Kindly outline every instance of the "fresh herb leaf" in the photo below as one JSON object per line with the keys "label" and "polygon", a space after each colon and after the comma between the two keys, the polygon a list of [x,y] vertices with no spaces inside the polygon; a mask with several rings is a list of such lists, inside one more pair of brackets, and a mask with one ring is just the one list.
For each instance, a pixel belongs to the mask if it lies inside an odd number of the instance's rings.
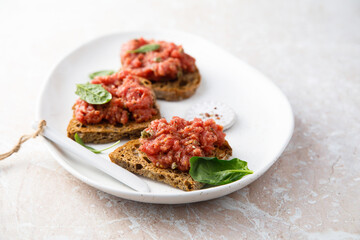
{"label": "fresh herb leaf", "polygon": [[106,76],[111,75],[116,72],[112,70],[101,70],[103,71],[99,71],[89,74],[89,78],[92,79],[93,79],[98,76]]}
{"label": "fresh herb leaf", "polygon": [[192,178],[196,181],[213,185],[222,185],[230,183],[236,181],[240,179],[244,176],[253,173],[253,171],[249,170],[247,166],[247,162],[236,158],[229,160],[220,160],[215,157],[199,157],[195,156],[190,159],[190,170],[189,172]]}
{"label": "fresh herb leaf", "polygon": [[162,58],[160,57],[154,57],[153,61],[157,62],[161,62],[162,60]]}
{"label": "fresh herb leaf", "polygon": [[110,146],[104,149],[98,150],[95,149],[91,147],[84,144],[83,140],[79,137],[77,133],[75,133],[74,137],[75,141],[84,147],[93,152],[97,154],[98,154],[113,147],[119,143],[120,143],[120,140],[116,142]]}
{"label": "fresh herb leaf", "polygon": [[77,84],[77,88],[75,93],[83,100],[91,104],[104,104],[108,102],[112,99],[112,95],[100,85],[98,84],[93,84],[87,83],[85,84]]}
{"label": "fresh herb leaf", "polygon": [[79,134],[75,133],[74,136],[75,141],[84,147],[92,151],[96,151],[97,150],[89,146],[86,146],[83,141],[78,135]]}
{"label": "fresh herb leaf", "polygon": [[160,47],[160,45],[158,44],[146,44],[148,45],[144,45],[134,50],[129,51],[129,53],[144,53],[154,51],[159,49]]}

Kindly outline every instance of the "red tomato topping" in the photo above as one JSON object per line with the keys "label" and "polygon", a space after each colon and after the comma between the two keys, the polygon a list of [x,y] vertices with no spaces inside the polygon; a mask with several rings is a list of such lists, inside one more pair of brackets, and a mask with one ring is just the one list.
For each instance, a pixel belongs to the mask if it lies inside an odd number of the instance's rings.
{"label": "red tomato topping", "polygon": [[190,167],[189,159],[194,156],[211,156],[216,146],[221,146],[225,141],[225,134],[222,126],[216,124],[213,119],[209,119],[204,122],[200,119],[196,118],[192,121],[187,121],[178,117],[173,117],[171,121],[167,122],[164,118],[152,121],[150,125],[142,134],[140,150],[145,153],[152,162],[157,166],[161,168],[177,168],[182,171],[188,171]]}
{"label": "red tomato topping", "polygon": [[[141,38],[130,41],[122,45],[121,56],[121,62],[124,69],[128,70],[135,75],[146,78],[152,81],[171,80],[176,79],[179,73],[196,72],[195,59],[189,55],[185,53],[181,45],[177,45],[171,42],[148,40]],[[154,51],[143,53],[130,53],[129,51],[137,49],[142,46],[146,45],[148,44],[159,44],[160,48]]]}
{"label": "red tomato topping", "polygon": [[95,124],[99,123],[103,120],[105,120],[112,124],[118,124],[116,123],[126,124],[129,120],[133,120],[137,122],[142,122],[150,120],[153,116],[157,114],[157,111],[154,107],[154,97],[151,92],[150,89],[141,84],[140,80],[136,77],[125,71],[121,71],[109,76],[99,76],[94,78],[91,82],[93,84],[101,84],[106,90],[112,94],[112,100],[108,103],[99,105],[86,103],[84,100],[78,99],[75,104],[74,109],[75,118],[83,124]]}

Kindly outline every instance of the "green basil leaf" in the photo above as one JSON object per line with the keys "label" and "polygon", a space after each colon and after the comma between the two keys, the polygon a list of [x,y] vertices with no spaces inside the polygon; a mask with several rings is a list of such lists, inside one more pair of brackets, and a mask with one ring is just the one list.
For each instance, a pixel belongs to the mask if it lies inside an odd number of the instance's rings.
{"label": "green basil leaf", "polygon": [[86,146],[83,141],[78,135],[76,132],[74,136],[75,141],[84,147],[92,151],[96,151],[97,150],[89,146]]}
{"label": "green basil leaf", "polygon": [[84,147],[93,152],[97,154],[98,154],[113,147],[119,143],[120,143],[120,140],[116,142],[110,146],[106,148],[99,150],[97,150],[91,147],[84,144],[83,140],[79,137],[77,133],[75,133],[74,137],[75,141]]}
{"label": "green basil leaf", "polygon": [[154,51],[159,49],[160,47],[160,45],[158,44],[146,44],[148,45],[144,45],[134,50],[129,51],[129,53],[144,53]]}
{"label": "green basil leaf", "polygon": [[89,78],[92,79],[93,79],[98,76],[106,76],[111,75],[116,72],[112,70],[101,70],[103,71],[99,71],[89,74]]}
{"label": "green basil leaf", "polygon": [[108,102],[112,99],[112,95],[99,84],[93,84],[88,83],[84,84],[77,84],[77,88],[75,93],[83,100],[91,104],[104,104]]}
{"label": "green basil leaf", "polygon": [[215,157],[192,157],[190,160],[190,170],[189,172],[193,179],[196,181],[213,185],[222,185],[230,183],[236,181],[240,179],[244,176],[253,173],[253,171],[249,170],[247,166],[247,162],[236,158],[229,160],[220,160]]}
{"label": "green basil leaf", "polygon": [[100,153],[101,152],[109,149],[115,146],[120,143],[120,140],[118,141],[106,148],[99,150],[95,150],[98,151]]}

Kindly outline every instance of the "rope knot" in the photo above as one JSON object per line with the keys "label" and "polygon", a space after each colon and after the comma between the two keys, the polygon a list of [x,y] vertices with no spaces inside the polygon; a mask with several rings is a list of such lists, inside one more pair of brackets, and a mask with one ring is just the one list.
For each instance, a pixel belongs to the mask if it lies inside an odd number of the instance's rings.
{"label": "rope knot", "polygon": [[37,130],[33,134],[25,135],[21,136],[18,142],[9,152],[2,154],[0,154],[0,160],[1,160],[5,159],[9,157],[14,153],[19,151],[21,147],[22,144],[31,138],[35,138],[41,134],[43,130],[46,125],[46,121],[45,120],[41,120],[39,123]]}

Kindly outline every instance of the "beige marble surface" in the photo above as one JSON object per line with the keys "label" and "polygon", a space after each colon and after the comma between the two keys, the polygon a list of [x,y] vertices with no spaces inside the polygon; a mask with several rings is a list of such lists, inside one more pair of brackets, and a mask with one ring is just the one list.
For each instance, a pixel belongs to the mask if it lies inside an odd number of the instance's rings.
{"label": "beige marble surface", "polygon": [[360,239],[360,70],[360,1],[323,0],[317,1],[263,1],[259,0],[251,1],[116,1],[20,1],[1,0],[0,5],[0,81],[1,85],[0,104],[0,152],[8,151],[21,134],[31,132],[31,123],[35,115],[36,99],[39,94],[39,84],[43,83],[51,67],[66,53],[83,42],[103,34],[124,30],[166,28],[188,31],[207,38],[255,67],[271,78],[289,98],[295,114],[296,124],[293,138],[284,153],[269,171],[254,183],[243,189],[227,196],[207,202],[174,206],[146,204],[129,201],[106,194],[79,181],[59,166],[39,138],[26,143],[19,153],[0,163],[0,239],[237,239]]}

